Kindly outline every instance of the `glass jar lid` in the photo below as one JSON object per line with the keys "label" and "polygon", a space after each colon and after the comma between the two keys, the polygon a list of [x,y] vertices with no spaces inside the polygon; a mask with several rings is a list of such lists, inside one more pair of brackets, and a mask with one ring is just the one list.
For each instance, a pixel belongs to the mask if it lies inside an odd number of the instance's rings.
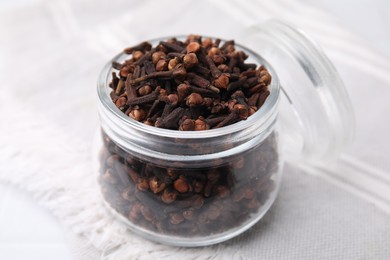
{"label": "glass jar lid", "polygon": [[297,162],[323,163],[335,158],[352,139],[354,130],[354,119],[352,106],[344,85],[336,69],[317,43],[303,32],[286,23],[275,20],[271,20],[264,23],[252,26],[243,31],[237,38],[242,40],[242,44],[253,50],[269,62],[277,73],[281,86],[282,94],[279,112],[279,120],[280,137],[287,160]]}

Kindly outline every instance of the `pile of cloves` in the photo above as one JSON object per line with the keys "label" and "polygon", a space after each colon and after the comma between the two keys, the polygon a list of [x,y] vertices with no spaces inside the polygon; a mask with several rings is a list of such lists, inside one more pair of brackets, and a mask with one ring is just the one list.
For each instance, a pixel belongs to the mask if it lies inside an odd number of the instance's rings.
{"label": "pile of cloves", "polygon": [[104,146],[100,154],[101,163],[99,181],[103,195],[109,206],[135,226],[161,234],[186,237],[199,236],[207,236],[227,231],[241,226],[263,212],[275,187],[274,177],[278,171],[277,141],[273,133],[253,149],[221,161],[216,162],[216,166],[200,168],[181,168],[173,164],[172,167],[162,167],[159,161],[143,161],[129,153],[116,144],[103,131],[103,140]]}
{"label": "pile of cloves", "polygon": [[132,56],[122,63],[116,62],[112,63],[113,68],[119,72],[112,71],[112,80],[109,85],[113,90],[111,94],[111,99],[120,110],[133,119],[155,127],[186,131],[197,130],[204,130],[223,127],[245,119],[256,112],[264,103],[270,93],[268,87],[271,81],[271,76],[265,67],[250,63],[244,63],[248,56],[245,52],[235,49],[235,43],[232,39],[223,43],[218,39],[214,40],[196,35],[190,35],[184,42],[174,38],[159,42],[157,46],[153,48],[149,42],[144,42],[123,51]]}

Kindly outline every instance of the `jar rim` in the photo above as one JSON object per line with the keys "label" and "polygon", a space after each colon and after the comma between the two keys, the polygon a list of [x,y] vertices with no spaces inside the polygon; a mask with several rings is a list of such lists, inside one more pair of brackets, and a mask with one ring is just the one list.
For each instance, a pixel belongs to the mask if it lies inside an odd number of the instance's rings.
{"label": "jar rim", "polygon": [[[258,124],[262,125],[267,123],[274,113],[280,98],[280,87],[279,80],[272,66],[259,54],[248,48],[238,43],[234,45],[248,54],[250,60],[254,60],[259,65],[264,65],[272,76],[272,80],[269,86],[270,94],[260,109],[246,119],[230,125],[219,128],[199,131],[181,131],[150,126],[135,120],[127,116],[116,107],[109,94],[109,81],[111,73],[115,69],[111,66],[113,62],[122,60],[129,55],[122,52],[113,57],[103,68],[99,75],[97,85],[97,92],[100,103],[103,105],[104,109],[121,121],[124,124],[143,132],[157,136],[170,138],[191,139],[206,139],[237,132],[246,129],[254,124]],[[153,45],[161,41],[174,37],[178,39],[185,39],[186,35],[160,37],[148,41]],[[203,36],[215,40],[216,37]],[[227,40],[221,39],[221,44]]]}

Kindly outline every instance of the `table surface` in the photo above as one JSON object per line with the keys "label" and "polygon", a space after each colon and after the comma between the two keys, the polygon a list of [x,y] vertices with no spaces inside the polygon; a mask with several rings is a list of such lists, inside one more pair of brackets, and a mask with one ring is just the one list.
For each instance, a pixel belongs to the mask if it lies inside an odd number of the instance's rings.
{"label": "table surface", "polygon": [[30,197],[28,193],[21,191],[15,187],[8,185],[0,184],[0,252],[3,259],[33,259],[72,259],[62,228],[54,217],[48,211],[38,206],[34,200]]}
{"label": "table surface", "polygon": [[[29,194],[20,190],[16,187],[0,184],[0,250],[2,259],[72,259],[72,254],[64,231],[57,220],[45,209],[39,206]],[[370,1],[366,0],[358,1],[351,1],[322,0],[312,1],[304,0],[309,4],[325,10],[338,17],[339,20],[343,22],[343,26],[358,34],[366,39],[370,39],[369,43],[372,47],[381,51],[390,57],[390,31],[388,27],[390,23],[390,8],[389,1],[385,0]],[[4,0],[0,2],[0,11],[3,10],[11,11],[19,6],[26,5],[34,0]]]}

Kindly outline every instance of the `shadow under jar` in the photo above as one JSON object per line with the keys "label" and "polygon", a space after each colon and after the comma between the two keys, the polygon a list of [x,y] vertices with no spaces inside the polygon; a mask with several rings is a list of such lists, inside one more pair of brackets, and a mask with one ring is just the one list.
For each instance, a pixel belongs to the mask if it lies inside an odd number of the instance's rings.
{"label": "shadow under jar", "polygon": [[[240,122],[217,129],[198,131],[181,131],[157,128],[133,120],[121,112],[110,99],[109,79],[113,69],[110,61],[101,73],[98,84],[99,106],[99,114],[101,121],[101,137],[99,159],[99,174],[98,178],[105,204],[114,215],[125,222],[136,233],[146,238],[158,242],[178,246],[196,246],[209,245],[227,240],[243,232],[255,224],[268,210],[275,199],[280,182],[282,166],[279,153],[277,133],[275,129],[280,91],[277,77],[270,65],[257,54],[236,43],[236,50],[242,50],[249,55],[248,61],[265,66],[273,78],[269,87],[270,95],[263,105],[255,114]],[[129,56],[120,54],[112,60],[121,62]],[[163,39],[149,41],[154,45]]]}

